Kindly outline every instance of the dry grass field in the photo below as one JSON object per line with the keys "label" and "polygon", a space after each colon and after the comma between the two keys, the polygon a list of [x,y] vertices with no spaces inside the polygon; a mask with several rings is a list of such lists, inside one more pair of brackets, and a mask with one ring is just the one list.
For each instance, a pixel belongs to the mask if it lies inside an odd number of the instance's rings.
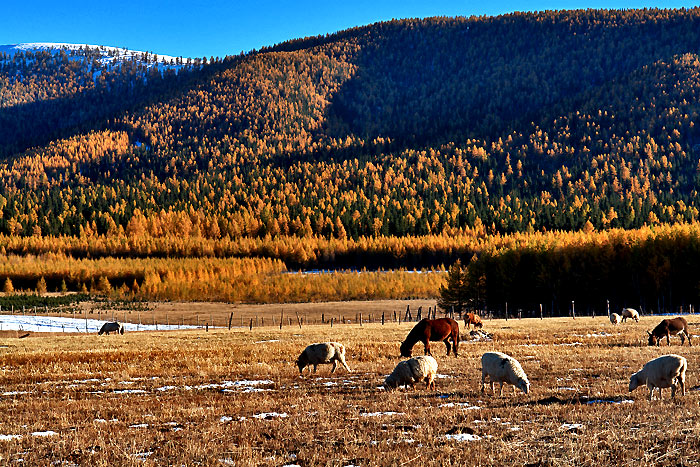
{"label": "dry grass field", "polygon": [[[272,327],[133,333],[115,336],[77,335],[32,336],[22,339],[7,337],[0,340],[0,465],[241,465],[360,466],[373,465],[698,465],[700,457],[700,345],[679,347],[680,339],[672,338],[672,347],[647,347],[644,333],[662,318],[644,316],[641,322],[613,326],[603,317],[568,319],[486,320],[484,329],[493,334],[493,341],[462,341],[459,357],[446,357],[443,344],[432,344],[439,367],[435,392],[418,388],[388,392],[380,388],[384,378],[399,361],[398,346],[414,323],[323,325]],[[686,395],[672,401],[666,389],[661,401],[648,402],[646,387],[628,393],[629,376],[653,357],[672,352],[686,356],[689,364]],[[531,394],[525,395],[506,386],[503,397],[480,393],[480,355],[493,349],[516,356],[531,380]],[[320,365],[317,373],[301,376],[293,363],[306,344],[329,340],[344,342],[352,374],[341,368],[330,375],[330,365]],[[698,333],[700,317],[689,316],[691,335]],[[418,343],[413,355],[423,354]]]}

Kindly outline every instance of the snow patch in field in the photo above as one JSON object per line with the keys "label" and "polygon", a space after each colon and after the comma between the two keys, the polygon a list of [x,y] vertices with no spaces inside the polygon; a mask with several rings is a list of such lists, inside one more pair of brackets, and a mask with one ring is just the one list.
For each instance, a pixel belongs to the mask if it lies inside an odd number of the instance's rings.
{"label": "snow patch in field", "polygon": [[288,417],[288,413],[269,412],[267,413],[262,413],[253,415],[254,418],[259,419],[267,419],[280,418],[284,418]]}
{"label": "snow patch in field", "polygon": [[472,405],[469,403],[457,403],[451,402],[449,403],[445,403],[438,406],[441,407],[458,407],[462,409],[463,410],[479,410],[482,408],[479,406]]}
{"label": "snow patch in field", "polygon": [[168,386],[164,386],[156,388],[155,389],[156,391],[160,391],[163,392],[172,390],[177,389],[177,386],[167,385]]}
{"label": "snow patch in field", "polygon": [[23,437],[20,435],[6,435],[0,434],[0,441],[10,441],[14,439],[20,439]]}
{"label": "snow patch in field", "polygon": [[576,389],[572,387],[558,387],[560,388],[556,388],[560,391],[576,391]]}
{"label": "snow patch in field", "polygon": [[22,395],[25,394],[29,394],[29,392],[27,391],[7,391],[9,392],[3,392],[2,395],[3,396]]}
{"label": "snow patch in field", "polygon": [[125,389],[123,390],[114,390],[113,393],[116,394],[143,394],[148,392],[142,389]]}
{"label": "snow patch in field", "polygon": [[269,343],[280,342],[280,340],[278,339],[273,339],[269,340],[265,340],[253,342],[256,344],[265,343]]}
{"label": "snow patch in field", "polygon": [[136,453],[132,456],[138,460],[145,460],[154,453],[151,451],[145,451],[147,452]]}
{"label": "snow patch in field", "polygon": [[441,379],[452,378],[452,376],[451,375],[437,374],[436,373],[436,378]]}
{"label": "snow patch in field", "polygon": [[399,415],[405,415],[405,413],[389,411],[385,412],[380,412],[362,413],[361,416],[368,417],[392,416]]}
{"label": "snow patch in field", "polygon": [[[52,317],[40,315],[0,315],[0,330],[11,330],[35,332],[52,332],[59,333],[64,332],[93,333],[97,333],[102,326],[107,321],[103,320],[71,318],[65,317]],[[125,331],[129,332],[138,331],[163,330],[188,329],[196,329],[197,326],[186,325],[182,326],[176,325],[163,325],[159,324],[155,325],[127,323],[123,323]]]}
{"label": "snow patch in field", "polygon": [[445,439],[452,440],[462,442],[476,441],[481,439],[481,437],[477,435],[466,433],[460,433],[458,434],[451,434],[445,435]]}
{"label": "snow patch in field", "polygon": [[54,436],[58,435],[58,433],[50,430],[46,431],[40,431],[34,432],[33,431],[32,436],[37,437],[47,437]]}
{"label": "snow patch in field", "polygon": [[561,429],[565,431],[570,431],[582,429],[584,426],[583,424],[575,423],[570,424],[566,423],[561,425],[560,429]]}
{"label": "snow patch in field", "polygon": [[619,401],[611,400],[599,399],[595,399],[597,400],[589,400],[585,403],[589,404],[604,403],[625,404],[631,404],[635,402],[632,400],[624,399]]}
{"label": "snow patch in field", "polygon": [[129,428],[148,428],[149,425],[145,423],[140,423],[142,424],[137,424],[129,425]]}

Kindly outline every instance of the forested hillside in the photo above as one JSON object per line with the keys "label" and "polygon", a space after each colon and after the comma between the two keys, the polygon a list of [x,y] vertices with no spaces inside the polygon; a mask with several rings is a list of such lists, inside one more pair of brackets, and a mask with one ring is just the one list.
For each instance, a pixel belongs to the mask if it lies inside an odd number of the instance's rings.
{"label": "forested hillside", "polygon": [[239,56],[202,60],[177,72],[128,64],[102,69],[97,61],[71,61],[59,54],[24,52],[0,60],[0,233],[15,235],[137,235],[218,238],[285,236],[340,238],[467,233],[508,233],[559,229],[576,231],[697,221],[699,216],[700,138],[698,119],[700,88],[700,9],[685,10],[574,11],[483,17],[392,21],[344,31],[329,36],[299,39]]}

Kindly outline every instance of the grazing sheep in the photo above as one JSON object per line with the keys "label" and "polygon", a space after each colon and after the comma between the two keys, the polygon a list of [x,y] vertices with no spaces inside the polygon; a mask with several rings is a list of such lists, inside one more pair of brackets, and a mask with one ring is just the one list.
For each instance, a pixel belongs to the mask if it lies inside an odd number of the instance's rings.
{"label": "grazing sheep", "polygon": [[336,370],[336,368],[339,361],[348,372],[353,372],[346,363],[345,358],[345,349],[342,344],[335,342],[326,342],[324,343],[318,343],[307,346],[297,359],[297,365],[301,375],[305,366],[313,365],[313,371],[316,372],[318,364],[322,364],[333,363],[331,374]]}
{"label": "grazing sheep", "polygon": [[635,309],[629,308],[625,308],[621,311],[622,321],[622,322],[626,322],[626,319],[629,318],[633,319],[637,322],[639,322],[639,313]]}
{"label": "grazing sheep", "polygon": [[621,315],[620,315],[616,313],[611,313],[609,316],[610,322],[614,325],[620,324],[620,323],[622,319]]}
{"label": "grazing sheep", "polygon": [[398,364],[390,375],[386,377],[384,386],[389,389],[396,388],[401,385],[414,387],[415,383],[421,381],[425,381],[427,389],[435,389],[435,385],[434,380],[437,373],[437,361],[431,356],[419,356],[403,361]]}
{"label": "grazing sheep", "polygon": [[108,336],[112,332],[116,332],[123,335],[124,333],[124,327],[122,323],[116,322],[105,322],[99,331],[97,335],[101,335],[105,332]]}
{"label": "grazing sheep", "polygon": [[526,374],[517,360],[510,356],[500,352],[487,352],[482,355],[482,376],[481,391],[485,393],[485,384],[486,376],[489,376],[491,383],[492,393],[495,393],[494,383],[500,382],[500,396],[502,393],[504,383],[508,383],[513,385],[513,393],[516,387],[520,389],[526,394],[528,394],[530,384]]}
{"label": "grazing sheep", "polygon": [[672,398],[675,398],[677,386],[680,386],[683,395],[685,395],[685,376],[687,368],[687,361],[684,357],[673,354],[667,354],[647,362],[641,370],[633,374],[630,379],[629,390],[630,392],[637,388],[640,384],[646,384],[649,389],[649,400],[652,400],[654,388],[659,388],[659,398],[661,399],[661,389],[671,387]]}

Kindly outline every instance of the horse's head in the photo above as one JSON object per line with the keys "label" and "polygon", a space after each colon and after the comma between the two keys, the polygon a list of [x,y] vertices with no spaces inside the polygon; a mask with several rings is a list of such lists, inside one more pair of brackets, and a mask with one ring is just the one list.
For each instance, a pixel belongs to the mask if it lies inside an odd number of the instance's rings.
{"label": "horse's head", "polygon": [[649,336],[648,343],[649,346],[652,346],[657,345],[658,339],[654,334],[648,331],[647,332]]}
{"label": "horse's head", "polygon": [[403,341],[400,347],[400,355],[403,357],[411,357],[412,355],[412,346],[407,345],[407,341]]}

